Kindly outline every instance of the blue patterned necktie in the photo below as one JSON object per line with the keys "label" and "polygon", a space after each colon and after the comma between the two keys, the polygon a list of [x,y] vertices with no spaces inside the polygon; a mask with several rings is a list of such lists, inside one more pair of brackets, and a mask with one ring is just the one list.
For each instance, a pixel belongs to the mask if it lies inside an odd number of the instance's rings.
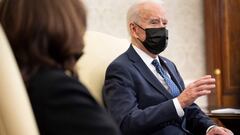
{"label": "blue patterned necktie", "polygon": [[170,90],[173,97],[177,97],[180,93],[180,92],[178,88],[175,83],[171,80],[167,74],[163,69],[159,62],[158,63],[158,59],[157,61],[156,59],[152,61],[152,65],[154,65],[154,68],[155,66],[157,72],[161,75],[168,86]]}

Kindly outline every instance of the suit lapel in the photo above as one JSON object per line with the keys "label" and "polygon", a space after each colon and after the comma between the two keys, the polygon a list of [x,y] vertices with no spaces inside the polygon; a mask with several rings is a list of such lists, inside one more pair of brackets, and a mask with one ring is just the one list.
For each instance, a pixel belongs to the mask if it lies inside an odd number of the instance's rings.
{"label": "suit lapel", "polygon": [[168,72],[171,77],[171,78],[175,84],[176,84],[180,91],[184,90],[183,89],[182,87],[178,82],[175,72],[173,71],[174,69],[174,67],[172,66],[165,60],[159,56],[159,60],[160,60],[162,66],[163,64],[164,68],[165,66]]}
{"label": "suit lapel", "polygon": [[138,70],[147,81],[149,83],[155,88],[163,95],[167,98],[170,99],[172,98],[172,96],[159,81],[155,76],[150,70],[140,57],[135,51],[132,46],[130,46],[127,52],[127,54],[129,58],[133,63],[134,67]]}

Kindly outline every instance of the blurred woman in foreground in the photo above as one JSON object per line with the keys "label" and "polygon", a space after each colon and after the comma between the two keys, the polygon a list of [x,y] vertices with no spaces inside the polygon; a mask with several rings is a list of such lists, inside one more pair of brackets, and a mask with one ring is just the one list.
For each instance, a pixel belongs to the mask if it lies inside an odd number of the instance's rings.
{"label": "blurred woman in foreground", "polygon": [[74,70],[74,66],[78,58],[81,56],[83,47],[84,47],[83,38],[86,28],[86,14],[83,3],[78,0],[3,0],[1,4],[0,13],[0,20],[2,24],[11,45],[28,91],[28,93],[40,132],[43,135],[115,135],[119,135],[119,130],[113,121],[101,107],[95,101],[84,86],[78,81],[76,72]]}

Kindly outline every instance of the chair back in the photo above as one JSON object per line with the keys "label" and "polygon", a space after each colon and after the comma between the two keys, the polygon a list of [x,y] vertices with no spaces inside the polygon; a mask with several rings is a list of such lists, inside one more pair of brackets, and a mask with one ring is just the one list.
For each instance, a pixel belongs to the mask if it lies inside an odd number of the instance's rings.
{"label": "chair back", "polygon": [[102,89],[105,77],[105,73],[108,66],[116,57],[127,50],[130,44],[130,42],[126,39],[119,38],[112,36],[108,34],[92,31],[87,31],[84,38],[85,42],[84,54],[79,60],[76,67],[79,74],[79,77],[81,81],[82,82],[86,85],[90,92],[101,105],[103,103],[102,98]]}
{"label": "chair back", "polygon": [[20,73],[13,54],[9,45],[6,37],[0,24],[0,81],[0,135],[39,135],[37,127],[31,107],[31,105]]}

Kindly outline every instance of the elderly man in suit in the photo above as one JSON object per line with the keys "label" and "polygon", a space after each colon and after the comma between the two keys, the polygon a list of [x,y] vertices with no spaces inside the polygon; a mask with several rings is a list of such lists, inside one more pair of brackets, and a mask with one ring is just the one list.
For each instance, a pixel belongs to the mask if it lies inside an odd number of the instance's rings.
{"label": "elderly man in suit", "polygon": [[168,35],[168,31],[166,27],[168,23],[165,12],[160,4],[150,1],[146,1],[133,5],[128,12],[128,27],[131,38],[131,44],[128,50],[112,62],[107,69],[104,87],[103,90],[104,100],[108,109],[117,122],[124,135],[175,135],[198,134],[202,135],[206,134],[211,135],[226,135],[231,134],[231,131],[225,128],[216,126],[214,122],[209,119],[200,109],[197,105],[193,103],[197,98],[204,95],[208,95],[215,86],[215,79],[208,75],[205,76],[195,81],[185,88],[182,78],[173,62],[159,55],[167,47]]}

